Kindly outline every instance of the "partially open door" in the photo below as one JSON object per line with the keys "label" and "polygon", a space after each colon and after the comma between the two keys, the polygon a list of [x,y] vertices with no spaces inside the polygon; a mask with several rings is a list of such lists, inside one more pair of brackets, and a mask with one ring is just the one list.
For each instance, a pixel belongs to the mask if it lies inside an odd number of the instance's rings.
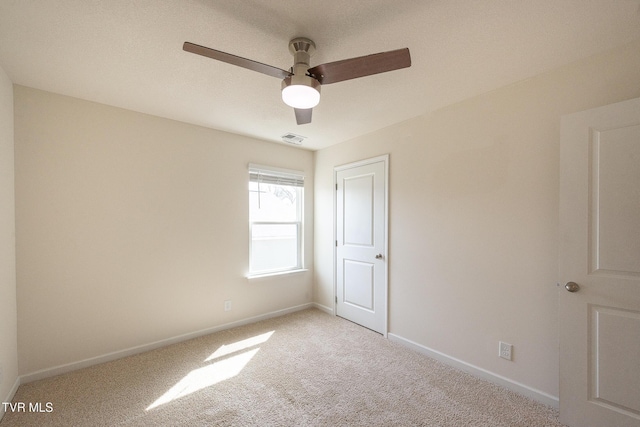
{"label": "partially open door", "polygon": [[604,426],[640,426],[640,98],[564,117],[562,121],[560,197],[560,278],[559,305],[560,339],[560,408],[561,422],[573,427]]}

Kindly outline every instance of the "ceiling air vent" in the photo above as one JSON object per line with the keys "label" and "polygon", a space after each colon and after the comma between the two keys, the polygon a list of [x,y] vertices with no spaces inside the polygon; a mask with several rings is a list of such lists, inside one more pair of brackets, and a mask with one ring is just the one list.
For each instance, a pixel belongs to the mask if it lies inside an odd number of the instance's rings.
{"label": "ceiling air vent", "polygon": [[302,145],[302,143],[306,137],[291,133],[287,133],[287,134],[281,136],[283,142],[295,145]]}

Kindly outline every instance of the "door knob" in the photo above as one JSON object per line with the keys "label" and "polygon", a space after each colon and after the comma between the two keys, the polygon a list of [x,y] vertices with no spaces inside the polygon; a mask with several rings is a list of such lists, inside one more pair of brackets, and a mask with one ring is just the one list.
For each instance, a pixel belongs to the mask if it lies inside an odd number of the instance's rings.
{"label": "door knob", "polygon": [[570,292],[573,293],[577,292],[580,288],[580,287],[577,283],[573,282],[567,282],[565,285],[565,289]]}
{"label": "door knob", "polygon": [[382,254],[378,254],[374,257],[377,259],[382,259],[383,257],[383,255]]}

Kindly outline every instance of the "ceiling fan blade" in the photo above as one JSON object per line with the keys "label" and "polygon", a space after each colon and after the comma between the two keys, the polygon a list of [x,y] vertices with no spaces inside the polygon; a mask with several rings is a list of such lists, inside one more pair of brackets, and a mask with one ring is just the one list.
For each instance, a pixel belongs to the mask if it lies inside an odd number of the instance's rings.
{"label": "ceiling fan blade", "polygon": [[363,56],[319,65],[309,69],[308,72],[322,84],[329,84],[395,70],[409,67],[411,64],[411,59],[408,47],[396,50]]}
{"label": "ceiling fan blade", "polygon": [[213,49],[198,45],[188,42],[184,42],[183,46],[183,50],[189,52],[238,66],[264,74],[282,79],[292,75],[289,71],[286,71],[279,68],[248,59]]}
{"label": "ceiling fan blade", "polygon": [[311,123],[312,115],[312,109],[300,109],[296,108],[295,110],[294,108],[297,124],[299,125]]}

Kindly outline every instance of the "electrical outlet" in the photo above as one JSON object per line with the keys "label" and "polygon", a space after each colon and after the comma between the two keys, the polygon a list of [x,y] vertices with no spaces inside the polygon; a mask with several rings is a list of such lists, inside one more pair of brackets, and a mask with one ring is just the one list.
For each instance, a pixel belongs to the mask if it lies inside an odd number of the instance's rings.
{"label": "electrical outlet", "polygon": [[231,309],[231,300],[226,300],[224,303],[224,311],[230,311]]}
{"label": "electrical outlet", "polygon": [[513,346],[510,344],[500,341],[499,344],[499,357],[503,358],[507,360],[512,360],[512,354]]}

